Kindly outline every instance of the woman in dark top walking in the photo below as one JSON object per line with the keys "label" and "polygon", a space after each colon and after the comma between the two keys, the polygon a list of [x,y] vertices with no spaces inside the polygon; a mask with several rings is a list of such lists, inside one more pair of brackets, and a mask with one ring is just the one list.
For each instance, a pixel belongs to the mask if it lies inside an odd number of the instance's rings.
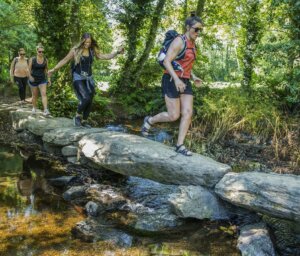
{"label": "woman in dark top walking", "polygon": [[44,56],[44,48],[40,43],[36,48],[37,52],[37,56],[31,58],[29,62],[29,70],[30,74],[29,79],[29,83],[31,87],[32,93],[32,101],[33,107],[32,112],[36,114],[37,104],[38,95],[39,91],[40,91],[42,99],[42,102],[44,110],[43,114],[46,116],[50,115],[50,113],[48,109],[48,104],[46,92],[47,92],[47,85],[51,83],[47,79],[48,63],[47,59]]}
{"label": "woman in dark top walking", "polygon": [[103,59],[108,60],[113,58],[119,54],[124,52],[124,48],[121,48],[116,51],[109,54],[103,54],[99,52],[99,48],[97,43],[89,33],[84,33],[79,44],[70,50],[70,51],[53,69],[49,70],[48,75],[50,76],[56,71],[67,63],[71,60],[74,60],[75,65],[72,71],[73,73],[73,85],[75,93],[79,101],[76,114],[73,120],[75,126],[81,126],[90,127],[87,123],[88,118],[91,110],[92,102],[95,92],[94,82],[92,74],[92,65],[95,57],[98,59]]}

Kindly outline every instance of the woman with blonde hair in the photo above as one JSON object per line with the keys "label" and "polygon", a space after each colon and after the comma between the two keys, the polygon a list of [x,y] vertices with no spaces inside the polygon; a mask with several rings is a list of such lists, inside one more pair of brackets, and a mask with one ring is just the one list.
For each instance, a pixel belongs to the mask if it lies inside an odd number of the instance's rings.
{"label": "woman with blonde hair", "polygon": [[107,60],[111,59],[115,57],[119,54],[124,52],[124,48],[121,48],[116,51],[109,54],[103,54],[99,52],[99,48],[97,43],[92,36],[88,33],[84,33],[81,38],[81,42],[77,46],[73,47],[65,57],[60,61],[57,64],[53,69],[49,70],[48,74],[51,76],[53,73],[66,64],[71,60],[74,60],[74,67],[72,68],[73,82],[73,87],[76,95],[79,101],[76,114],[74,118],[74,125],[78,127],[84,126],[85,127],[90,127],[87,123],[88,118],[91,110],[92,102],[95,92],[95,88],[92,73],[92,66],[94,58]]}
{"label": "woman with blonde hair", "polygon": [[10,71],[11,82],[14,83],[14,81],[17,85],[19,90],[19,95],[21,102],[21,104],[25,103],[26,93],[26,87],[28,80],[29,74],[28,59],[24,56],[26,55],[25,50],[24,48],[20,48],[18,52],[19,56],[14,58],[11,64]]}
{"label": "woman with blonde hair", "polygon": [[47,76],[48,66],[48,62],[46,58],[44,56],[44,47],[40,44],[36,47],[37,55],[37,56],[31,58],[29,62],[29,70],[30,74],[29,79],[29,83],[31,87],[32,95],[32,101],[33,107],[32,112],[36,114],[37,105],[37,101],[39,92],[39,90],[42,98],[42,103],[44,111],[43,113],[46,117],[47,116],[51,115],[48,109],[47,90],[47,85],[50,85],[50,81],[48,81]]}

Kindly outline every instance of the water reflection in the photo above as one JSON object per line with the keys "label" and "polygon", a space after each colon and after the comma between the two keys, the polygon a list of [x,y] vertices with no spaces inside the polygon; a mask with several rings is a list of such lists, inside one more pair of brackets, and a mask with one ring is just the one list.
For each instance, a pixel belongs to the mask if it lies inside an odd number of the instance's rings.
{"label": "water reflection", "polygon": [[43,163],[36,160],[33,156],[27,155],[26,151],[16,152],[0,146],[0,256],[13,256],[18,255],[22,256],[33,255],[39,256],[78,255],[82,256],[99,255],[128,256],[157,255],[239,255],[235,249],[236,239],[225,234],[219,228],[217,224],[207,226],[203,225],[196,232],[190,233],[184,231],[173,237],[156,237],[136,236],[134,246],[126,249],[117,247],[105,241],[101,241],[90,244],[74,239],[71,235],[71,229],[86,217],[78,214],[71,205],[65,203],[60,196],[62,192],[49,185],[47,179],[54,176],[54,171]]}

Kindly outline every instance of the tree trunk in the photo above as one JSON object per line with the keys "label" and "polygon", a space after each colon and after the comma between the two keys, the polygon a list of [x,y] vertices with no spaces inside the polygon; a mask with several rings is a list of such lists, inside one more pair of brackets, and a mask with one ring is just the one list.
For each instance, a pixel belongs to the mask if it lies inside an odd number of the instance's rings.
{"label": "tree trunk", "polygon": [[71,41],[72,45],[75,45],[80,39],[81,32],[80,21],[79,15],[80,5],[79,1],[72,1],[71,12],[70,23],[74,28],[71,35]]}
{"label": "tree trunk", "polygon": [[205,0],[198,0],[197,6],[196,13],[197,16],[201,17],[203,13],[205,4]]}
{"label": "tree trunk", "polygon": [[142,71],[142,69],[147,60],[148,60],[150,52],[154,44],[158,27],[159,23],[161,19],[161,15],[163,11],[166,0],[159,0],[158,4],[157,4],[154,16],[152,20],[150,32],[149,32],[145,48],[143,53],[140,58],[137,62],[134,72],[135,75],[134,84],[136,84]]}
{"label": "tree trunk", "polygon": [[[135,87],[138,82],[141,73],[145,64],[148,59],[149,55],[155,41],[156,35],[162,12],[163,12],[166,0],[159,0],[155,9],[153,16],[149,33],[147,38],[146,43],[144,50],[139,59],[135,61],[135,57],[137,56],[137,44],[139,33],[145,17],[144,15],[138,15],[132,22],[127,24],[128,34],[128,56],[122,69],[121,75],[118,81],[118,88],[116,88],[116,92],[118,93],[122,87],[122,93],[126,89],[128,93],[131,88]],[[143,6],[140,7],[143,8]]]}
{"label": "tree trunk", "polygon": [[252,72],[253,74],[254,58],[255,53],[259,40],[260,34],[259,9],[259,0],[248,0],[248,8],[249,8],[246,26],[246,42],[243,63],[244,61],[244,72],[243,70],[244,75],[242,83],[242,88],[244,91],[251,92]]}
{"label": "tree trunk", "polygon": [[186,30],[185,25],[185,21],[188,16],[188,0],[185,0],[184,3],[182,15],[182,21],[183,25],[182,29],[182,33],[185,33]]}

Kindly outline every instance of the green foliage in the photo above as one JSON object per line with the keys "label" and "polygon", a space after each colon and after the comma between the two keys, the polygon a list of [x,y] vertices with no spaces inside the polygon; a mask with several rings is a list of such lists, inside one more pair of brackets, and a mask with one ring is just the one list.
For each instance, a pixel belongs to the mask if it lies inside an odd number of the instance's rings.
{"label": "green foliage", "polygon": [[133,92],[128,94],[124,94],[123,96],[119,98],[120,102],[124,107],[127,114],[131,117],[142,117],[148,114],[158,113],[159,112],[163,109],[164,105],[164,101],[161,95],[161,91],[159,87],[139,87]]}
{"label": "green foliage", "polygon": [[27,49],[27,56],[30,56],[31,49],[34,48],[36,37],[31,19],[28,17],[25,18],[24,14],[26,14],[26,8],[24,11],[24,5],[22,2],[8,1],[0,1],[0,46],[2,50],[2,54],[0,56],[0,81],[3,82],[9,80],[9,70],[12,59],[16,56],[20,47]]}
{"label": "green foliage", "polygon": [[254,91],[251,97],[241,91],[242,88],[230,87],[223,89],[214,89],[204,88],[201,90],[196,92],[195,99],[195,115],[193,121],[192,134],[190,139],[194,142],[202,143],[205,142],[208,146],[212,145],[221,140],[234,131],[242,131],[262,137],[266,139],[272,137],[276,129],[280,128],[278,122],[278,118],[280,117],[280,113],[277,109],[275,100],[274,100],[272,92],[264,88],[258,89]]}
{"label": "green foliage", "polygon": [[104,96],[99,92],[96,92],[96,94],[94,98],[92,109],[92,111],[89,118],[89,122],[95,126],[102,126],[109,122],[113,122],[116,118],[110,106],[111,104],[111,100]]}

